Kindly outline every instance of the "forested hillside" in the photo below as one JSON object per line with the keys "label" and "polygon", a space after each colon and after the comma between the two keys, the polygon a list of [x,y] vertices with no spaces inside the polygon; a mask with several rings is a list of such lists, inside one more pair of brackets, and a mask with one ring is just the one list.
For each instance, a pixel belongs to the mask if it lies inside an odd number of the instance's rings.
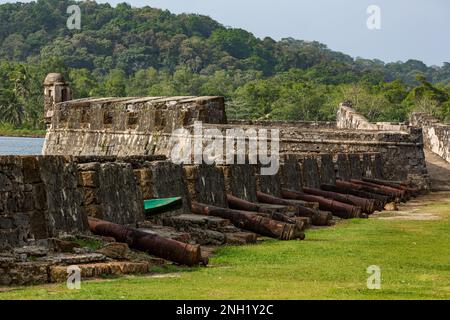
{"label": "forested hillside", "polygon": [[74,1],[41,0],[27,4],[0,4],[0,121],[19,127],[42,128],[41,116],[43,107],[41,83],[47,72],[62,71],[69,80],[77,98],[89,96],[194,95],[224,95],[227,99],[230,116],[234,117],[303,120],[332,120],[339,101],[349,101],[372,120],[404,121],[412,109],[418,108],[450,120],[450,62],[440,67],[428,66],[417,60],[386,64],[378,60],[355,59],[342,53],[332,51],[323,44],[292,39],[274,40],[270,38],[258,39],[245,30],[228,28],[206,16],[187,14],[177,15],[150,7],[134,8],[124,3],[114,8],[107,4],[99,4],[89,1],[79,3],[82,13],[81,30],[70,30],[66,27],[67,7]]}

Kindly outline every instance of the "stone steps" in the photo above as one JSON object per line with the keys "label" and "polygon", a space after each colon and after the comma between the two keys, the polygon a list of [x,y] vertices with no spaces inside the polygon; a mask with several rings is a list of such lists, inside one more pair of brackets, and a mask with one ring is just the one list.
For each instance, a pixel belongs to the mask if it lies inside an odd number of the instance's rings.
{"label": "stone steps", "polygon": [[[150,270],[150,263],[144,262],[114,261],[116,262],[108,262],[84,264],[77,265],[81,270],[81,280],[88,278],[95,278],[103,276],[112,275],[142,274],[147,274]],[[49,269],[48,278],[48,282],[63,282],[67,281],[68,274],[67,271],[67,266],[50,266]]]}

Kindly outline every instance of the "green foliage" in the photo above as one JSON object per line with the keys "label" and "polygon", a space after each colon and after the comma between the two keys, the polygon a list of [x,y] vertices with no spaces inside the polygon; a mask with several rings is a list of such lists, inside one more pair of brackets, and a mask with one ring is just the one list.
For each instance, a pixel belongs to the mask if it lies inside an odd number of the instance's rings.
{"label": "green foliage", "polygon": [[244,30],[240,29],[225,29],[221,28],[214,31],[210,38],[210,42],[216,47],[226,52],[234,58],[243,59],[250,57],[252,54],[257,42],[256,38],[250,33]]}
{"label": "green foliage", "polygon": [[70,30],[66,28],[67,7],[76,2],[67,0],[40,0],[28,3],[9,3],[0,5],[0,121],[19,127],[43,128],[42,117],[43,100],[41,84],[47,72],[63,72],[72,86],[75,98],[102,96],[222,95],[226,97],[230,116],[257,119],[333,120],[337,105],[344,99],[349,100],[371,120],[406,120],[410,111],[416,109],[424,110],[444,119],[449,119],[450,63],[446,63],[441,67],[429,67],[420,61],[414,60],[386,64],[379,60],[357,59],[329,49],[324,44],[287,38],[277,42],[270,38],[259,39],[245,30],[225,27],[206,16],[191,14],[174,15],[169,12],[148,7],[134,8],[124,3],[114,8],[107,4],[98,4],[92,1],[78,2],[82,12],[82,30]]}
{"label": "green foliage", "polygon": [[73,242],[79,245],[80,247],[85,248],[85,247],[95,251],[96,250],[100,249],[103,245],[103,244],[100,240],[94,239],[78,238],[73,241]]}
{"label": "green foliage", "polygon": [[37,129],[24,126],[23,127],[22,125],[20,129],[18,129],[13,125],[10,123],[4,122],[0,122],[0,136],[10,136],[31,137],[44,137],[46,132],[45,129]]}
{"label": "green foliage", "polygon": [[42,112],[43,101],[42,94],[42,89],[40,85],[43,75],[37,67],[32,66],[19,63],[11,63],[4,61],[0,61],[0,122],[6,122],[19,127],[27,126],[39,129],[42,125],[40,120]]}
{"label": "green foliage", "polygon": [[432,84],[422,75],[418,75],[417,80],[421,83],[410,91],[405,99],[405,104],[411,108],[419,111],[428,113],[436,117],[447,121],[450,120],[450,114],[449,110],[450,102],[450,95],[448,91],[445,87],[440,88]]}

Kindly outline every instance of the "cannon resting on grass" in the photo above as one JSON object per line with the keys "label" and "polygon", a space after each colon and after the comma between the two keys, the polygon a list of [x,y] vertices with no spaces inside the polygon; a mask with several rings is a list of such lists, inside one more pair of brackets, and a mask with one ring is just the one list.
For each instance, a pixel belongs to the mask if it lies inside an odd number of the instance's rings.
{"label": "cannon resting on grass", "polygon": [[193,245],[184,243],[171,239],[164,238],[155,234],[150,234],[136,229],[123,226],[109,222],[89,217],[88,220],[90,231],[97,235],[115,238],[116,241],[128,244],[130,248],[145,252],[158,257],[184,265],[191,266],[202,264],[207,265],[207,259],[202,257],[201,253],[201,249],[199,245]]}

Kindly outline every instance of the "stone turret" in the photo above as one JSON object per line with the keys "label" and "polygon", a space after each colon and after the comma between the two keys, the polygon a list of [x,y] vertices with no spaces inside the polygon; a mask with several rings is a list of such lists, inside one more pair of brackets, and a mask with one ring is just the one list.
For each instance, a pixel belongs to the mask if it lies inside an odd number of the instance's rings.
{"label": "stone turret", "polygon": [[53,106],[54,104],[70,100],[72,99],[72,93],[62,74],[58,73],[51,73],[46,76],[43,84],[44,86],[44,96],[45,102],[44,119],[47,124],[51,123],[51,119],[53,116]]}

